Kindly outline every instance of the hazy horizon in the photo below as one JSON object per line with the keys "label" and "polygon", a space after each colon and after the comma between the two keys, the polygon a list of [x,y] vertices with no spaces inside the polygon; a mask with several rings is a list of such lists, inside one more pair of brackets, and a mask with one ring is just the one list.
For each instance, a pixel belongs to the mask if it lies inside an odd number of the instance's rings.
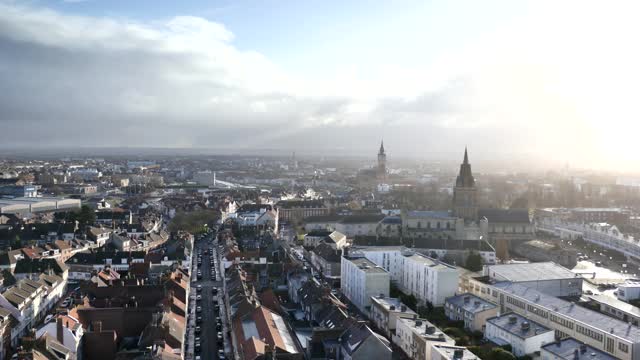
{"label": "hazy horizon", "polygon": [[469,145],[472,162],[531,162],[525,166],[556,169],[567,163],[574,167],[635,172],[640,170],[635,144],[640,113],[635,104],[635,88],[640,78],[640,52],[632,45],[640,27],[634,17],[640,5],[633,2],[469,1],[441,2],[326,1],[321,4],[286,1],[245,2],[192,0],[175,3],[112,1],[0,1],[0,149],[7,151],[122,148],[127,149],[182,149],[259,155],[263,152],[373,157],[382,138],[391,158],[460,160],[464,147]]}

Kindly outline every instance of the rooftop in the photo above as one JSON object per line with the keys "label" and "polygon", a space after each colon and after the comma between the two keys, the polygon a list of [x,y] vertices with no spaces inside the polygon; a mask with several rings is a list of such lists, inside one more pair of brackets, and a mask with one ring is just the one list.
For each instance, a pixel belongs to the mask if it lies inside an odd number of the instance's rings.
{"label": "rooftop", "polygon": [[416,253],[405,257],[414,261],[423,263],[426,266],[436,269],[449,269],[457,271],[455,267],[442,263],[437,260],[418,253]]}
{"label": "rooftop", "polygon": [[351,257],[345,257],[345,259],[351,262],[359,268],[369,273],[388,273],[382,268],[377,266],[376,264],[369,260],[363,257],[359,257],[355,258]]}
{"label": "rooftop", "polygon": [[640,308],[623,301],[604,295],[600,294],[588,295],[587,298],[600,304],[603,304],[616,309],[630,315],[640,318]]}
{"label": "rooftop", "polygon": [[495,308],[498,306],[472,294],[462,294],[460,295],[451,297],[446,299],[446,302],[454,305],[467,311],[472,313],[476,313]]}
{"label": "rooftop", "polygon": [[490,323],[500,328],[509,333],[522,338],[527,338],[536,336],[540,334],[552,331],[554,331],[536,322],[530,320],[520,315],[513,313],[508,313],[487,319],[487,323]]}
{"label": "rooftop", "polygon": [[484,274],[489,276],[493,279],[499,281],[505,281],[518,282],[544,280],[550,280],[569,279],[579,277],[576,274],[564,267],[552,262],[540,262],[536,263],[520,263],[510,264],[490,265],[485,267]]}
{"label": "rooftop", "polygon": [[573,319],[587,326],[608,334],[607,336],[615,336],[635,343],[639,341],[640,337],[640,327],[632,326],[625,322],[591,310],[578,306],[573,303],[548,295],[536,290],[516,283],[503,282],[494,284],[496,288],[526,300],[548,310]]}
{"label": "rooftop", "polygon": [[467,360],[479,360],[481,359],[464,347],[450,345],[440,344],[433,345],[433,350],[439,353],[443,359]]}
{"label": "rooftop", "polygon": [[552,343],[542,346],[543,350],[551,353],[560,359],[573,360],[587,359],[596,360],[612,360],[617,358],[592,347],[584,344],[572,338],[568,338],[558,342]]}
{"label": "rooftop", "polygon": [[416,314],[414,311],[401,302],[398,298],[386,297],[372,296],[372,302],[376,303],[381,306],[388,311],[400,312],[410,314]]}
{"label": "rooftop", "polygon": [[427,218],[446,219],[456,219],[455,217],[451,215],[448,211],[408,211],[406,216],[413,217]]}
{"label": "rooftop", "polygon": [[407,326],[416,334],[424,338],[434,341],[443,341],[441,342],[450,341],[453,343],[451,338],[427,320],[425,319],[414,319],[398,318],[398,324],[403,323]]}
{"label": "rooftop", "polygon": [[527,209],[492,209],[487,208],[478,210],[478,218],[486,218],[491,223],[529,223],[530,221],[529,214]]}

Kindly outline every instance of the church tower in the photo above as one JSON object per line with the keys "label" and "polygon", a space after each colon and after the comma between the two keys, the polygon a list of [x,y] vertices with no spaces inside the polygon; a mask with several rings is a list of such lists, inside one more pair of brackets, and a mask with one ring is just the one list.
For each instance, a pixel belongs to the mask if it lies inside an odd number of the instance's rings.
{"label": "church tower", "polygon": [[454,212],[457,217],[463,218],[468,221],[473,221],[477,220],[478,209],[477,204],[477,193],[474,179],[468,159],[467,149],[465,148],[464,158],[463,162],[460,166],[460,170],[456,180],[456,183],[454,188],[453,201]]}
{"label": "church tower", "polygon": [[377,156],[378,165],[377,170],[377,178],[380,183],[386,183],[387,176],[386,163],[386,156],[383,141],[381,141],[379,152]]}

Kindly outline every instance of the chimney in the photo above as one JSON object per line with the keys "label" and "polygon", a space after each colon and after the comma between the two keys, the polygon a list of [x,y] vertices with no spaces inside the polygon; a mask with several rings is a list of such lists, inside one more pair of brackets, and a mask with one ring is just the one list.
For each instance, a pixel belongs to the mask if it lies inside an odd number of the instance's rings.
{"label": "chimney", "polygon": [[59,343],[64,344],[64,333],[63,329],[64,325],[63,324],[63,320],[61,317],[57,317],[56,320],[56,338]]}
{"label": "chimney", "polygon": [[575,349],[574,350],[573,355],[573,359],[575,360],[579,360],[580,354],[579,349],[577,348]]}
{"label": "chimney", "polygon": [[586,352],[587,348],[586,344],[580,344],[580,353],[584,354]]}

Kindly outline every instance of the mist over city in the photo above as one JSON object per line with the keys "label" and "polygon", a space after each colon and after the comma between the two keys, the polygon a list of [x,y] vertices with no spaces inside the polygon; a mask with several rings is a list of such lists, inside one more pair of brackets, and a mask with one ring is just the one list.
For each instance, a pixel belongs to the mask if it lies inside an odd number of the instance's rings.
{"label": "mist over city", "polygon": [[640,358],[640,158],[636,147],[640,126],[636,92],[640,77],[639,23],[640,3],[632,1],[306,1],[0,0],[0,360],[324,360],[635,360]]}

